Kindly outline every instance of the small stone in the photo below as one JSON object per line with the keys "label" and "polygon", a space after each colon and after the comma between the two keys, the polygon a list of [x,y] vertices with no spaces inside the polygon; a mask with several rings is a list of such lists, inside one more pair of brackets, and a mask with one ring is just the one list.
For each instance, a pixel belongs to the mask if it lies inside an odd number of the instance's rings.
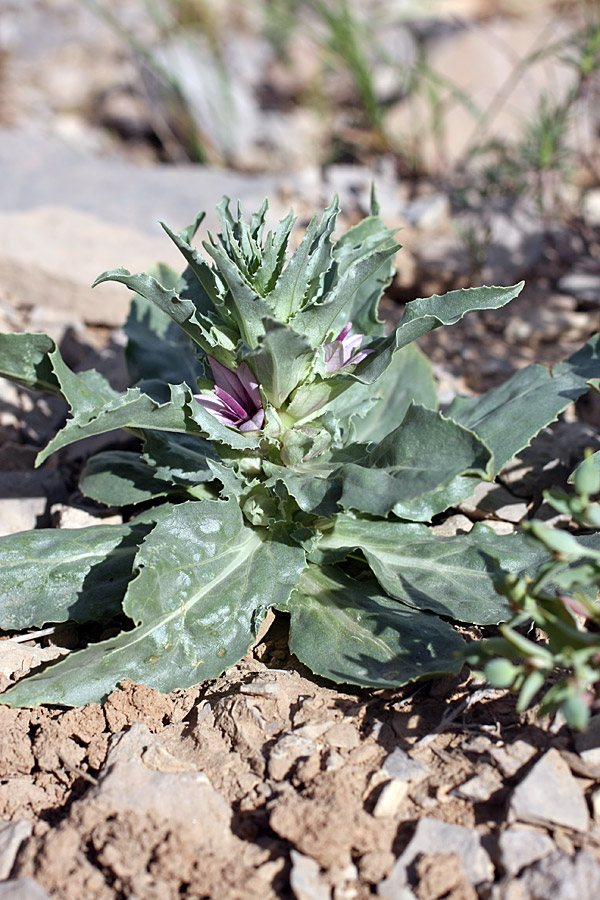
{"label": "small stone", "polygon": [[50,513],[55,527],[62,529],[76,529],[101,524],[123,524],[123,518],[121,514],[117,514],[105,516],[94,515],[86,511],[76,507],[72,507],[65,504],[54,504],[51,508]]}
{"label": "small stone", "polygon": [[330,900],[331,894],[329,886],[322,880],[319,865],[315,860],[302,854],[295,849],[291,849],[290,854],[292,865],[290,875],[290,886],[296,900]]}
{"label": "small stone", "polygon": [[477,893],[474,888],[466,879],[461,857],[454,853],[426,854],[422,855],[416,863],[415,869],[418,880],[417,896],[422,900],[439,900],[457,898],[461,900],[477,900]]}
{"label": "small stone", "polygon": [[600,188],[595,187],[586,191],[582,199],[582,213],[588,224],[595,226],[600,225]]}
{"label": "small stone", "polygon": [[585,833],[589,827],[589,814],[584,795],[577,781],[573,776],[568,765],[557,750],[553,748],[547,751],[513,792],[510,803],[510,809],[513,819],[533,824],[550,825],[558,825]]}
{"label": "small stone", "polygon": [[331,749],[327,751],[325,761],[325,771],[334,771],[343,767],[346,763],[345,759],[336,749]]}
{"label": "small stone", "polygon": [[475,803],[482,802],[486,802],[495,793],[503,787],[503,779],[493,767],[489,766],[485,766],[480,773],[469,779],[451,792],[452,795]]}
{"label": "small stone", "polygon": [[292,767],[301,759],[307,759],[314,755],[317,751],[315,744],[308,739],[294,734],[284,734],[273,747],[270,754],[268,766],[269,777],[276,781],[280,781],[284,779]]}
{"label": "small stone", "polygon": [[600,824],[600,787],[592,792],[591,797],[592,812],[595,824],[597,825]]}
{"label": "small stone", "polygon": [[586,731],[575,736],[575,747],[578,753],[584,762],[591,765],[600,765],[600,714],[591,717]]}
{"label": "small stone", "polygon": [[520,500],[500,484],[493,482],[480,482],[471,496],[457,507],[464,513],[475,518],[482,519],[493,517],[513,523],[519,522],[526,516],[528,509],[528,504]]}
{"label": "small stone", "polygon": [[30,878],[21,878],[13,880],[5,881],[0,884],[0,900],[50,900],[50,896],[42,886]]}
{"label": "small stone", "polygon": [[22,642],[13,641],[9,639],[0,641],[0,674],[6,677],[12,677],[16,675],[22,676],[31,669],[51,660],[57,659],[69,652],[66,648],[54,646],[42,647],[38,645],[29,646]]}
{"label": "small stone", "polygon": [[419,820],[413,837],[396,863],[390,875],[391,880],[397,870],[405,871],[420,854],[455,853],[461,857],[466,877],[470,884],[476,885],[493,880],[494,868],[489,856],[481,845],[479,835],[473,830],[457,825],[449,824],[437,819],[425,817]]}
{"label": "small stone", "polygon": [[436,193],[430,195],[419,197],[409,203],[403,211],[405,217],[410,224],[423,231],[437,230],[447,225],[450,219],[450,202],[448,196],[443,193]]}
{"label": "small stone", "polygon": [[525,741],[521,740],[516,741],[503,747],[493,746],[488,749],[490,754],[501,770],[505,777],[509,778],[514,776],[518,771],[536,755],[537,750]]}
{"label": "small stone", "polygon": [[240,693],[255,696],[277,696],[280,692],[280,686],[278,682],[269,682],[258,681],[247,684],[240,685]]}
{"label": "small stone", "polygon": [[360,741],[358,733],[355,727],[349,722],[341,722],[336,724],[326,732],[325,737],[326,742],[332,747],[340,749],[353,749],[357,747]]}
{"label": "small stone", "polygon": [[408,783],[394,779],[389,781],[384,784],[373,808],[372,815],[376,818],[390,818],[396,815],[408,791]]}
{"label": "small stone", "polygon": [[520,828],[511,828],[501,833],[498,841],[499,863],[504,872],[509,876],[517,875],[521,870],[548,855],[556,849],[552,840],[547,834]]}
{"label": "small stone", "polygon": [[514,533],[515,529],[515,525],[511,522],[507,521],[490,519],[486,519],[485,524],[489,528],[497,535],[505,535]]}
{"label": "small stone", "polygon": [[410,757],[406,752],[397,747],[384,761],[382,767],[382,771],[392,779],[404,782],[416,784],[431,774],[429,769],[422,763]]}
{"label": "small stone", "polygon": [[464,515],[460,514],[456,514],[449,517],[441,523],[431,528],[431,533],[437,536],[448,537],[469,533],[472,529],[474,523]]}
{"label": "small stone", "polygon": [[563,276],[558,283],[558,289],[563,292],[572,295],[581,303],[594,307],[600,305],[600,275],[590,271],[574,270]]}
{"label": "small stone", "polygon": [[8,879],[20,846],[32,833],[32,824],[28,821],[22,820],[11,822],[0,822],[0,881]]}
{"label": "small stone", "polygon": [[589,851],[582,850],[574,858],[557,851],[539,861],[522,874],[519,881],[524,887],[528,896],[542,900],[597,900],[600,895],[600,866]]}

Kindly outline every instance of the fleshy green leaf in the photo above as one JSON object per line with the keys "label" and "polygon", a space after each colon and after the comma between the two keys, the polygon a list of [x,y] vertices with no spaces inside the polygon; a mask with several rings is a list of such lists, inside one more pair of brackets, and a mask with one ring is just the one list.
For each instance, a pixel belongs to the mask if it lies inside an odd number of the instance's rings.
{"label": "fleshy green leaf", "polygon": [[127,525],[98,525],[77,529],[43,529],[11,535],[0,539],[0,629],[11,630],[38,627],[50,622],[107,620],[120,612],[123,597],[128,583],[131,579],[133,562],[139,545],[154,525],[138,523]]}
{"label": "fleshy green leaf", "polygon": [[408,608],[392,600],[379,589],[376,582],[358,582],[334,567],[319,569],[311,564],[301,577],[299,585],[290,598],[290,649],[314,672],[334,681],[378,688],[398,686],[421,677],[459,671],[463,662],[457,657],[465,644],[452,627],[435,616]]}
{"label": "fleshy green leaf", "polygon": [[392,512],[403,518],[413,518],[414,511],[420,502],[450,485],[458,475],[473,474],[485,478],[491,455],[484,443],[472,432],[443,417],[439,412],[422,407],[411,405],[402,423],[385,437],[365,459],[362,463],[345,465],[341,471],[343,490],[340,506],[383,517]]}
{"label": "fleshy green leaf", "polygon": [[41,673],[18,683],[3,695],[3,701],[18,705],[53,703],[69,706],[101,701],[122,679],[131,677],[163,692],[186,687],[216,676],[247,654],[269,605],[285,605],[305,565],[303,549],[268,540],[268,533],[245,527],[238,504],[232,501],[190,501],[175,508],[170,516],[158,524],[140,548],[135,563],[140,573],[130,585],[122,607],[135,624],[134,629],[75,653]]}
{"label": "fleshy green leaf", "polygon": [[400,247],[395,242],[362,258],[349,268],[323,299],[316,300],[303,307],[291,320],[292,326],[308,337],[314,347],[322,344],[333,332],[335,323],[342,317],[348,319],[356,303],[365,303],[365,294],[369,295],[377,278],[386,278],[389,267],[389,260]]}
{"label": "fleshy green leaf", "polygon": [[376,341],[370,345],[372,353],[358,365],[354,373],[356,378],[367,383],[373,383],[379,379],[388,366],[395,351],[404,347],[431,331],[443,325],[453,325],[462,319],[467,313],[489,309],[499,309],[519,295],[524,285],[524,281],[509,287],[482,287],[456,290],[443,295],[434,295],[428,298],[419,298],[407,304],[401,321],[389,337]]}
{"label": "fleshy green leaf", "polygon": [[217,458],[213,445],[198,435],[174,434],[163,432],[146,432],[144,436],[144,446],[143,459],[155,470],[157,478],[164,481],[194,485],[213,480],[214,474],[208,464],[208,460],[216,460]]}
{"label": "fleshy green leaf", "polygon": [[265,298],[272,310],[273,316],[281,322],[288,322],[307,301],[311,299],[322,283],[324,275],[331,266],[332,258],[331,236],[339,213],[339,203],[337,196],[325,211],[319,225],[315,216],[310,222],[300,245],[279,277],[274,288]]}
{"label": "fleshy green leaf", "polygon": [[478,398],[455,398],[447,414],[456,421],[477,433],[491,449],[494,455],[494,470],[495,474],[535,437],[538,432],[556,418],[571,403],[588,390],[590,377],[597,372],[600,365],[600,335],[596,335],[583,347],[563,363],[550,370],[535,364],[520,370],[502,384]]}
{"label": "fleshy green leaf", "polygon": [[343,316],[333,325],[333,332],[339,332],[348,321],[352,321],[354,332],[370,335],[382,335],[384,328],[383,322],[379,320],[377,313],[378,304],[385,289],[391,281],[394,270],[394,255],[399,246],[395,241],[394,231],[387,228],[378,216],[374,215],[364,219],[341,236],[334,247],[334,270],[329,274],[339,279],[360,258],[375,250],[393,248],[394,253],[388,257],[387,264],[378,271],[373,279],[367,280],[356,293],[350,306],[344,309]]}
{"label": "fleshy green leaf", "polygon": [[269,402],[277,409],[281,406],[303,377],[307,376],[315,352],[306,338],[288,327],[272,319],[264,318],[263,322],[264,334],[259,339],[258,346],[246,353],[243,357],[250,365]]}
{"label": "fleshy green leaf", "polygon": [[476,525],[470,533],[453,537],[438,537],[421,524],[365,520],[342,515],[336,518],[334,528],[325,531],[313,559],[326,562],[339,560],[353,550],[360,548],[383,589],[393,597],[409,605],[461,621],[477,624],[496,624],[512,616],[507,599],[494,590],[494,576],[497,563],[505,572],[533,571],[548,558],[547,553],[520,534],[497,535],[485,525]]}
{"label": "fleshy green leaf", "polygon": [[185,492],[174,483],[158,479],[154,469],[145,462],[138,452],[120,451],[106,451],[95,455],[88,460],[80,478],[79,486],[83,495],[106,505],[119,507],[136,504],[172,494]]}
{"label": "fleshy green leaf", "polygon": [[433,409],[437,409],[437,392],[430,362],[420,349],[414,343],[395,353],[384,377],[373,385],[366,385],[355,381],[355,386],[340,398],[340,412],[356,389],[361,391],[364,404],[367,392],[371,395],[371,405],[365,415],[361,416],[360,407],[354,419],[355,439],[359,442],[378,442],[401,423],[411,403]]}
{"label": "fleshy green leaf", "polygon": [[21,334],[0,334],[0,376],[8,379],[33,390],[50,392],[56,394],[60,394],[60,387],[52,367],[51,356],[56,350],[56,345],[53,339],[44,334],[23,333]]}

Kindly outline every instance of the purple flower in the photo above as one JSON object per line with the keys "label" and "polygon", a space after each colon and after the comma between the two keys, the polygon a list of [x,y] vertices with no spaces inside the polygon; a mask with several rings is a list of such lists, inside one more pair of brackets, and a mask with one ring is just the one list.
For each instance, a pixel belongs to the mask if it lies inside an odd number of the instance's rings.
{"label": "purple flower", "polygon": [[372,351],[368,350],[358,350],[365,334],[350,335],[350,331],[352,326],[352,322],[348,322],[333,342],[327,343],[322,346],[324,350],[327,374],[334,372],[350,364],[356,364],[362,361]]}
{"label": "purple flower", "polygon": [[264,423],[264,411],[257,380],[247,364],[242,362],[234,373],[216,360],[209,358],[209,362],[215,381],[215,389],[209,394],[198,394],[193,397],[222,424],[232,426],[243,432],[256,431],[261,429]]}

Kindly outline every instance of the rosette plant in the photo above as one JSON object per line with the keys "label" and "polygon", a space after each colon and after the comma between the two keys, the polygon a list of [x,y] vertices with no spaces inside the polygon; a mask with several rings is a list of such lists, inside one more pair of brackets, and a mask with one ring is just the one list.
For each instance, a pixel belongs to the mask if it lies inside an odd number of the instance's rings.
{"label": "rosette plant", "polygon": [[3,335],[0,340],[1,374],[29,387],[61,394],[71,407],[65,426],[39,454],[38,462],[78,439],[124,428],[139,439],[139,449],[102,451],[88,461],[80,480],[82,494],[106,505],[125,507],[126,523],[73,530],[39,530],[0,539],[0,627],[8,631],[64,621],[111,621],[122,630],[11,686],[1,700],[15,704],[53,703],[71,705],[101,699],[127,676],[167,692],[216,676],[248,652],[270,607],[290,615],[290,648],[311,670],[334,681],[383,688],[460,668],[463,642],[449,620],[486,624],[510,618],[508,600],[493,591],[494,560],[511,573],[538,565],[540,551],[516,535],[498,536],[483,525],[452,539],[432,534],[431,519],[471,495],[480,480],[492,480],[507,462],[581,393],[598,370],[598,341],[594,339],[554,371],[530,365],[480,398],[459,398],[440,412],[430,364],[413,341],[440,325],[452,325],[471,311],[500,308],[518,295],[523,285],[460,290],[407,303],[400,323],[387,335],[376,309],[391,276],[398,245],[376,210],[335,242],[332,238],[338,212],[337,200],[309,224],[294,254],[287,251],[294,220],[291,212],[274,231],[265,232],[266,203],[247,221],[224,200],[219,207],[221,232],[203,243],[204,255],[192,242],[203,215],[178,234],[164,227],[188,264],[181,276],[160,265],[152,276],[115,268],[97,279],[122,283],[133,292],[126,355],[133,387],[119,393],[96,371],[71,372],[50,337],[32,334]]}

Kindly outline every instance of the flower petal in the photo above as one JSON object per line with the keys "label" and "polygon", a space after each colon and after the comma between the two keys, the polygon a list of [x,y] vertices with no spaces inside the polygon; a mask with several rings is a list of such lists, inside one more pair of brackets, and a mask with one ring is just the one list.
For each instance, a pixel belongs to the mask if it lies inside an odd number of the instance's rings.
{"label": "flower petal", "polygon": [[216,360],[209,357],[209,362],[216,386],[224,390],[233,397],[241,406],[245,408],[247,404],[247,398],[245,394],[243,386],[237,376],[237,374],[226,367]]}
{"label": "flower petal", "polygon": [[259,385],[255,375],[246,363],[242,362],[235,373],[240,382],[253,404],[255,409],[262,409],[262,399],[260,394]]}

